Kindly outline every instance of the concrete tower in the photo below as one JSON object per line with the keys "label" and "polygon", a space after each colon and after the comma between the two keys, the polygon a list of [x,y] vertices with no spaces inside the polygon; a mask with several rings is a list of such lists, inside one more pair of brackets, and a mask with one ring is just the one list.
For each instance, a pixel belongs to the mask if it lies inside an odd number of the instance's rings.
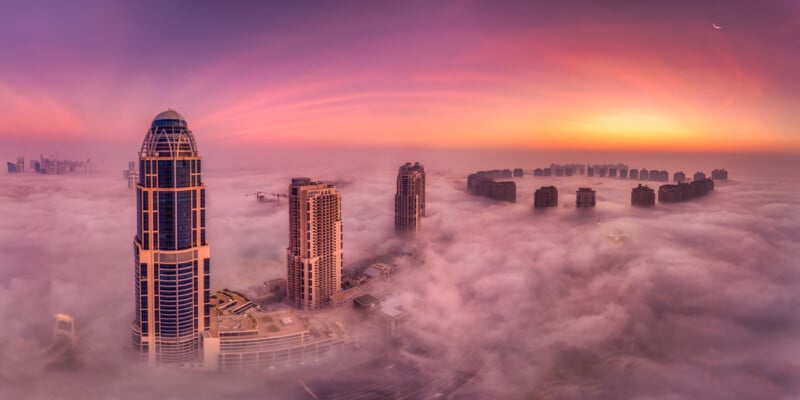
{"label": "concrete tower", "polygon": [[341,276],[343,259],[342,252],[342,236],[341,195],[333,184],[313,182],[308,178],[294,178],[289,188],[289,245],[287,249],[287,295],[291,302],[298,308],[305,310],[314,310],[328,304],[329,298],[341,290]]}
{"label": "concrete tower", "polygon": [[417,162],[416,164],[406,163],[400,167],[397,176],[397,189],[395,197],[395,231],[399,233],[418,230],[421,226],[421,219],[425,214],[425,174],[424,167]]}
{"label": "concrete tower", "polygon": [[134,242],[135,262],[135,303],[136,317],[132,324],[133,346],[146,355],[150,362],[173,363],[188,363],[196,360],[201,334],[209,329],[210,249],[206,238],[205,187],[201,178],[201,159],[193,136],[184,117],[171,109],[157,115],[147,133],[139,154],[139,180],[136,186],[137,230]]}

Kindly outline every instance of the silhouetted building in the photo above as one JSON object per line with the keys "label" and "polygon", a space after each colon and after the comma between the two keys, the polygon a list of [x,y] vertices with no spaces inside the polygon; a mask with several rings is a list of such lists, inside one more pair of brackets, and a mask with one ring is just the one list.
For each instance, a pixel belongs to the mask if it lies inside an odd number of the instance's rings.
{"label": "silhouetted building", "polygon": [[636,180],[640,179],[639,178],[639,171],[635,169],[631,169],[629,172],[629,179]]}
{"label": "silhouetted building", "polygon": [[515,168],[513,171],[513,177],[523,177],[524,173],[523,169],[521,168]]}
{"label": "silhouetted building", "polygon": [[151,362],[184,363],[196,361],[202,333],[209,329],[210,248],[206,238],[206,188],[201,178],[201,160],[194,137],[184,117],[175,111],[169,110],[156,115],[139,151],[140,177],[136,187],[137,229],[134,241],[135,319],[132,324],[134,347],[146,355]]}
{"label": "silhouetted building", "polygon": [[25,161],[24,157],[20,156],[17,159],[16,164],[17,172],[25,172]]}
{"label": "silhouetted building", "polygon": [[680,202],[690,200],[707,195],[710,192],[714,190],[714,183],[712,179],[705,178],[689,183],[682,183],[663,185],[659,187],[658,200],[661,203],[667,203]]}
{"label": "silhouetted building", "polygon": [[680,171],[676,172],[675,172],[673,176],[673,181],[677,183],[682,183],[686,181],[686,176],[684,172]]}
{"label": "silhouetted building", "polygon": [[582,187],[576,193],[576,208],[591,208],[595,206],[595,191],[590,188]]}
{"label": "silhouetted building", "polygon": [[595,175],[595,169],[592,167],[588,167],[587,170],[587,176],[592,177],[596,176]]}
{"label": "silhouetted building", "polygon": [[728,171],[725,169],[714,169],[711,174],[711,178],[715,180],[727,180],[728,178]]}
{"label": "silhouetted building", "polygon": [[8,173],[16,173],[21,172],[17,170],[17,168],[16,164],[11,162],[7,162],[7,169]]}
{"label": "silhouetted building", "polygon": [[424,167],[418,162],[414,164],[408,163],[401,166],[398,172],[396,184],[395,207],[395,231],[399,233],[418,230],[421,226],[421,220],[425,213],[425,174]]}
{"label": "silhouetted building", "polygon": [[533,175],[536,176],[543,176],[543,169],[541,168],[535,168],[534,171]]}
{"label": "silhouetted building", "polygon": [[619,178],[622,179],[628,179],[628,170],[626,169],[620,169],[619,174]]}
{"label": "silhouetted building", "polygon": [[600,177],[606,177],[608,171],[607,168],[603,167],[601,167],[596,169],[596,174]]}
{"label": "silhouetted building", "polygon": [[512,181],[497,181],[494,179],[501,179],[505,178],[505,173],[501,170],[492,170],[490,171],[481,171],[468,175],[468,189],[472,194],[486,197],[497,200],[512,202],[516,202],[516,184]]}
{"label": "silhouetted building", "polygon": [[617,169],[615,168],[609,168],[608,171],[608,176],[612,178],[618,177],[617,176]]}
{"label": "silhouetted building", "polygon": [[554,171],[555,176],[564,176],[564,168],[562,167],[555,167],[557,168],[553,168],[553,173]]}
{"label": "silhouetted building", "polygon": [[632,189],[631,196],[631,204],[635,206],[653,206],[655,203],[655,191],[647,186],[639,185]]}
{"label": "silhouetted building", "polygon": [[[663,170],[653,170],[649,171],[649,177],[648,177],[650,181],[668,181],[669,179],[669,174],[667,171]],[[641,174],[640,177],[641,179]]]}
{"label": "silhouetted building", "polygon": [[551,168],[544,168],[543,171],[543,176],[552,176],[553,174],[553,172]]}
{"label": "silhouetted building", "polygon": [[289,190],[289,246],[287,250],[287,290],[289,301],[298,308],[305,310],[314,310],[328,304],[330,297],[341,290],[342,262],[342,236],[341,195],[333,184],[314,182],[309,178],[293,178]]}
{"label": "silhouetted building", "polygon": [[701,180],[706,179],[706,175],[702,172],[699,171],[695,173],[693,177],[693,181],[697,181]]}
{"label": "silhouetted building", "polygon": [[539,208],[556,207],[558,203],[558,195],[557,188],[553,186],[544,186],[535,191],[534,198],[534,208]]}
{"label": "silhouetted building", "polygon": [[639,180],[649,180],[649,172],[648,170],[644,168],[639,171],[639,175],[638,176]]}

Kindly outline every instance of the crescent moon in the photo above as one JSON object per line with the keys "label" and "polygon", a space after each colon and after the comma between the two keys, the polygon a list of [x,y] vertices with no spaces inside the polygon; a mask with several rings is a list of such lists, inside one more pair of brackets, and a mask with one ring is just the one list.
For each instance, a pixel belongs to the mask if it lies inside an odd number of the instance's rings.
{"label": "crescent moon", "polygon": [[717,25],[714,23],[712,23],[712,25],[715,29],[720,30],[722,29],[722,27]]}

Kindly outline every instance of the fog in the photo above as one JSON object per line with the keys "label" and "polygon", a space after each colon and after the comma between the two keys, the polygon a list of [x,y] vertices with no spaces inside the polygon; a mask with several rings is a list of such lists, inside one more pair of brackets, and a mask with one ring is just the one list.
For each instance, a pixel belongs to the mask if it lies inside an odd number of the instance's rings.
{"label": "fog", "polygon": [[[437,362],[416,365],[420,378],[470,372],[449,398],[614,399],[672,399],[795,398],[800,395],[800,272],[796,264],[800,256],[800,179],[794,176],[800,163],[790,156],[575,153],[346,149],[272,152],[255,161],[252,149],[234,154],[211,149],[203,164],[208,193],[208,226],[212,257],[212,289],[245,288],[271,278],[284,277],[288,222],[286,203],[258,202],[245,195],[255,192],[285,192],[293,175],[342,183],[345,270],[378,259],[394,260],[400,265],[391,290],[417,295],[424,302],[398,340],[356,351],[362,359],[390,357],[391,350],[421,342],[433,349]],[[63,399],[226,398],[310,398],[296,380],[302,378],[325,399],[325,387],[341,383],[343,393],[392,379],[379,371],[329,364],[251,374],[213,374],[167,367],[150,368],[133,360],[129,345],[134,306],[132,241],[135,233],[135,200],[120,174],[133,154],[91,175],[44,176],[0,174],[0,396],[4,398]],[[503,203],[467,194],[466,175],[480,169],[548,166],[552,162],[622,162],[636,168],[694,171],[726,167],[731,177],[705,198],[641,210],[628,205],[635,181],[595,177],[526,177],[517,179],[517,204]],[[427,172],[427,214],[415,241],[396,238],[393,233],[393,196],[397,167],[404,161],[421,161]],[[47,348],[58,311],[74,315],[79,341],[77,360],[60,368],[46,368]],[[559,188],[559,207],[533,211],[533,190],[551,184]],[[597,207],[592,210],[576,210],[573,193],[582,185],[597,190]],[[413,260],[393,257],[410,249],[418,254]],[[421,392],[414,398],[429,398],[435,395]]]}

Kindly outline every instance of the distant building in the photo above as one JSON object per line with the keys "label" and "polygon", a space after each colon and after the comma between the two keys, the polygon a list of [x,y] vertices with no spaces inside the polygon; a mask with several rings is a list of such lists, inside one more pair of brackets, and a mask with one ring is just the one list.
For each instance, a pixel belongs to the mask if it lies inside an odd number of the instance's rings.
{"label": "distant building", "polygon": [[628,170],[626,169],[621,169],[619,172],[619,178],[622,179],[628,179]]}
{"label": "distant building", "polygon": [[682,183],[686,181],[686,176],[684,172],[680,171],[676,172],[675,172],[673,176],[673,181],[676,183]]}
{"label": "distant building", "polygon": [[639,180],[649,180],[649,172],[648,170],[643,168],[643,169],[640,170],[638,176]]}
{"label": "distant building", "polygon": [[523,169],[521,168],[515,168],[513,171],[513,177],[523,177],[524,173]]}
{"label": "distant building", "polygon": [[698,198],[706,195],[710,192],[714,190],[714,184],[713,180],[706,178],[702,178],[704,179],[693,181],[690,183],[680,183],[663,185],[659,187],[658,200],[661,203],[669,203],[686,201]]}
{"label": "distant building", "polygon": [[706,179],[706,175],[702,172],[699,171],[695,173],[693,177],[693,181],[699,181],[705,179]]}
{"label": "distant building", "polygon": [[329,304],[330,297],[341,290],[342,260],[342,232],[341,195],[334,184],[314,182],[309,178],[293,178],[289,190],[289,245],[287,249],[287,294],[290,301],[295,307],[305,310],[314,310]]}
{"label": "distant building", "polygon": [[596,176],[595,175],[595,169],[592,167],[588,167],[587,170],[587,176],[592,177]]}
{"label": "distant building", "polygon": [[535,168],[534,171],[533,175],[536,176],[543,176],[543,169],[541,168]]}
{"label": "distant building", "polygon": [[640,179],[639,178],[639,171],[635,169],[631,169],[629,172],[629,179],[636,180]]}
{"label": "distant building", "polygon": [[635,206],[642,206],[647,207],[655,205],[655,191],[647,186],[639,185],[632,189],[631,196],[631,204]]}
{"label": "distant building", "polygon": [[534,208],[539,208],[556,207],[558,203],[558,195],[557,188],[553,186],[544,186],[535,191],[534,198]]}
{"label": "distant building", "polygon": [[603,167],[601,167],[596,169],[596,172],[599,177],[606,177],[608,171],[607,168]]}
{"label": "distant building", "polygon": [[711,174],[711,178],[715,180],[727,180],[728,178],[728,171],[725,169],[714,169]]}
{"label": "distant building", "polygon": [[467,182],[468,189],[472,194],[498,200],[512,202],[516,202],[516,184],[512,181],[500,181],[494,180],[506,178],[505,170],[492,170],[490,171],[480,171],[469,175]]}
{"label": "distant building", "polygon": [[543,176],[552,176],[552,169],[550,168],[544,168],[543,171]]}
{"label": "distant building", "polygon": [[16,164],[11,162],[7,162],[7,170],[9,174],[14,173],[16,173],[21,172],[17,170],[17,166]]}
{"label": "distant building", "polygon": [[617,176],[617,169],[615,168],[609,168],[608,171],[608,176],[612,178],[618,177]]}
{"label": "distant building", "polygon": [[16,164],[17,172],[21,172],[19,173],[25,172],[25,160],[23,156],[19,156],[17,159]]}
{"label": "distant building", "polygon": [[590,208],[595,207],[595,191],[590,188],[582,187],[576,192],[576,208]]}
{"label": "distant building", "polygon": [[418,162],[414,164],[408,163],[401,166],[398,172],[396,184],[395,207],[395,232],[400,233],[419,230],[421,226],[422,218],[425,214],[425,174],[424,167]]}

